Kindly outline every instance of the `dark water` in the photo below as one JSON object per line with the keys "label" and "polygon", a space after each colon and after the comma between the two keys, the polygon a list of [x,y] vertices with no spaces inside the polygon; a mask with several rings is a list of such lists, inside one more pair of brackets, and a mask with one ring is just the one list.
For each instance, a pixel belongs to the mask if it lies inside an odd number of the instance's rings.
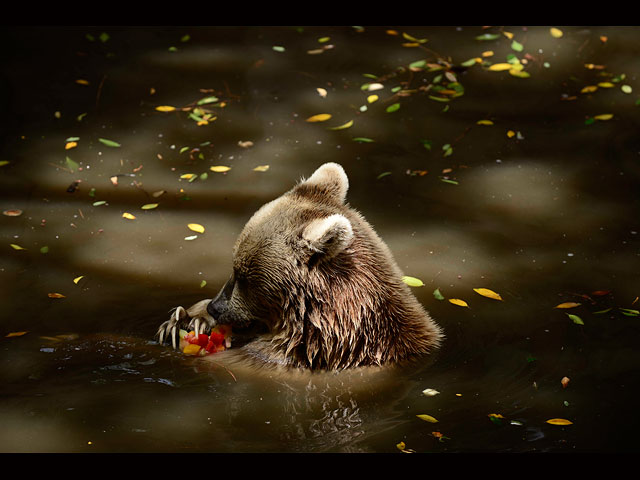
{"label": "dark water", "polygon": [[[75,28],[4,28],[0,103],[4,114],[0,172],[1,210],[21,209],[20,217],[0,216],[1,333],[29,331],[0,341],[0,451],[10,452],[400,452],[397,443],[417,452],[637,452],[637,411],[640,317],[622,309],[638,310],[640,140],[638,136],[640,31],[636,28],[561,28],[564,36],[555,39],[546,27],[399,27],[358,29],[353,27],[271,28]],[[336,375],[251,375],[170,351],[153,343],[153,335],[172,307],[212,297],[229,275],[233,242],[252,212],[327,160],[343,164],[350,178],[349,201],[374,225],[407,275],[421,278],[426,286],[413,290],[446,333],[446,343],[431,363],[395,373],[346,372]],[[199,127],[186,111],[158,112],[156,106],[185,107],[213,94],[226,104],[211,108],[217,119]],[[529,79],[462,63],[490,50],[486,65],[505,62],[511,53],[524,62]],[[412,61],[450,62],[459,85],[448,86],[444,71],[408,70]],[[465,91],[447,103],[434,100],[437,84]],[[472,290],[480,286],[501,293],[502,302],[481,297]],[[437,287],[446,298],[465,299],[468,309],[432,296]],[[308,116],[331,113],[326,123],[307,123]],[[383,90],[366,92],[362,84],[382,82]],[[212,164],[232,167],[225,175],[209,171]],[[572,421],[567,427],[545,423],[553,417]],[[428,42],[411,47],[403,32]],[[188,230],[189,222],[206,226],[204,235]],[[562,302],[581,303],[571,310],[553,309]],[[499,38],[481,42],[476,36],[496,32]],[[393,88],[400,85],[412,93],[394,97]],[[76,148],[64,150],[68,138],[78,137]],[[206,174],[209,178],[181,179],[181,174]],[[432,415],[439,423],[421,421],[418,414]],[[421,392],[429,387],[441,393],[430,398]],[[590,94],[581,89],[609,81]],[[600,114],[614,114],[610,120],[589,120]],[[99,138],[117,141],[121,147],[106,146]],[[401,109],[387,114],[386,108],[398,101]],[[350,129],[329,130],[352,120]],[[566,313],[577,315],[584,325],[575,324]]]}

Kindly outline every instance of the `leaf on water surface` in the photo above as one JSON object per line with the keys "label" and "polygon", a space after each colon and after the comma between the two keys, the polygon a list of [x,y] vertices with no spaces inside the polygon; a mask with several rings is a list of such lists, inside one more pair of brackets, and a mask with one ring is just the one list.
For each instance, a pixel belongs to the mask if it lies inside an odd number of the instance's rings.
{"label": "leaf on water surface", "polygon": [[202,280],[200,284],[200,288],[204,288],[207,284],[207,281],[206,280]]}
{"label": "leaf on water surface", "polygon": [[329,130],[341,130],[350,128],[354,124],[353,120],[351,120],[339,126],[334,127],[330,127]]}
{"label": "leaf on water surface", "polygon": [[488,125],[486,126],[494,125],[494,123],[492,121],[488,120],[480,120],[476,122],[478,123],[476,124],[481,125]]}
{"label": "leaf on water surface", "polygon": [[627,316],[638,316],[640,315],[640,311],[636,310],[623,308],[619,308],[620,312]]}
{"label": "leaf on water surface", "polygon": [[68,150],[77,147],[78,143],[75,141],[67,141],[67,142],[65,145],[65,150]]}
{"label": "leaf on water surface", "polygon": [[574,423],[566,419],[560,418],[553,418],[548,420],[547,419],[546,423],[554,425],[559,425],[563,426],[567,425],[571,425]]}
{"label": "leaf on water surface", "polygon": [[374,141],[374,140],[369,138],[363,137],[356,137],[351,140],[361,143],[373,143]]}
{"label": "leaf on water surface", "polygon": [[373,91],[380,90],[384,88],[384,85],[380,83],[369,83],[371,84],[366,84],[366,88],[363,89],[366,89],[368,91]]}
{"label": "leaf on water surface", "polygon": [[277,52],[284,52],[285,50],[286,49],[282,46],[273,46],[272,49]]}
{"label": "leaf on water surface", "polygon": [[417,414],[419,415],[415,415],[422,420],[432,423],[438,423],[438,420],[432,416],[425,414]]}
{"label": "leaf on water surface", "polygon": [[511,63],[498,63],[490,65],[488,69],[492,71],[503,71],[510,70],[514,67]]}
{"label": "leaf on water surface", "polygon": [[439,394],[440,392],[434,389],[428,388],[426,389],[425,389],[421,392],[426,396],[434,396]]}
{"label": "leaf on water surface", "polygon": [[197,105],[203,105],[207,104],[214,103],[218,102],[220,100],[216,97],[214,96],[210,96],[202,99],[197,102]]}
{"label": "leaf on water surface", "polygon": [[122,217],[126,219],[133,220],[137,218],[132,214],[127,212],[126,212],[122,214]]}
{"label": "leaf on water surface", "polygon": [[217,173],[223,173],[227,172],[232,168],[228,166],[219,165],[217,166],[212,166],[211,165],[210,170]]}
{"label": "leaf on water surface", "polygon": [[205,229],[202,225],[194,223],[191,223],[187,225],[189,229],[198,233],[204,233]]}
{"label": "leaf on water surface", "polygon": [[523,51],[523,45],[515,40],[513,40],[511,46],[511,47],[514,51],[521,52]]}
{"label": "leaf on water surface", "polygon": [[58,293],[48,293],[48,297],[51,298],[58,299],[65,298],[65,295]]}
{"label": "leaf on water surface", "polygon": [[318,122],[323,122],[328,120],[333,117],[332,116],[331,114],[316,114],[306,119],[306,121],[311,123]]}
{"label": "leaf on water surface", "polygon": [[622,92],[628,94],[632,93],[632,87],[628,85],[622,85],[621,88]]}
{"label": "leaf on water surface", "polygon": [[406,284],[412,287],[420,287],[424,286],[424,285],[423,281],[417,278],[409,276],[402,276],[402,281]]}
{"label": "leaf on water surface", "polygon": [[555,306],[554,308],[562,309],[573,308],[581,305],[581,303],[573,302],[565,302]]}
{"label": "leaf on water surface", "polygon": [[470,67],[476,64],[477,63],[481,63],[482,61],[482,59],[477,57],[473,58],[461,63],[460,65],[464,67]]}
{"label": "leaf on water surface", "polygon": [[323,88],[318,88],[316,89],[319,95],[323,98],[325,98],[327,95],[327,90]]}
{"label": "leaf on water surface", "polygon": [[598,88],[598,86],[596,85],[590,85],[582,88],[580,93],[590,93],[595,92]]}
{"label": "leaf on water surface", "polygon": [[495,40],[501,37],[499,36],[501,35],[497,34],[486,33],[475,37],[476,40],[482,41],[486,41]]}
{"label": "leaf on water surface", "polygon": [[79,276],[75,278],[74,277],[73,281],[75,284],[79,284],[77,283],[83,278],[85,277],[83,276]]}
{"label": "leaf on water surface", "polygon": [[449,302],[455,305],[463,307],[468,307],[468,305],[466,301],[459,299],[449,299]]}
{"label": "leaf on water surface", "polygon": [[567,314],[569,318],[573,321],[573,323],[580,325],[584,325],[584,323],[580,317],[576,315],[572,314]]}
{"label": "leaf on water surface", "polygon": [[149,210],[157,208],[159,204],[155,203],[151,203],[153,204],[146,204],[141,207],[141,209],[145,210]]}
{"label": "leaf on water surface", "polygon": [[613,88],[615,85],[613,83],[609,82],[602,82],[598,83],[598,86],[602,88]]}
{"label": "leaf on water surface", "polygon": [[405,39],[411,42],[415,42],[420,44],[425,43],[429,40],[425,39],[418,39],[404,32],[403,31],[402,35]]}
{"label": "leaf on water surface", "polygon": [[595,120],[606,121],[611,119],[612,117],[613,119],[613,114],[601,114],[593,117]]}
{"label": "leaf on water surface", "polygon": [[84,79],[77,79],[75,82],[78,84],[86,86],[89,85],[89,81],[88,81]]}
{"label": "leaf on water surface", "polygon": [[394,103],[386,108],[386,112],[389,113],[395,112],[395,111],[399,110],[400,106],[400,103]]}
{"label": "leaf on water surface", "polygon": [[92,203],[93,206],[101,206],[106,204],[107,202],[103,200],[99,201],[97,201]]}
{"label": "leaf on water surface", "polygon": [[566,376],[561,379],[561,384],[563,388],[566,388],[568,385],[570,381],[570,379]]}
{"label": "leaf on water surface", "polygon": [[120,144],[112,140],[101,138],[98,139],[98,140],[105,145],[111,147],[116,148],[121,146]]}
{"label": "leaf on water surface", "polygon": [[388,172],[384,172],[378,175],[376,178],[378,180],[384,177],[392,174],[392,172],[386,171]]}
{"label": "leaf on water surface", "polygon": [[44,246],[40,248],[40,253],[45,254],[49,252],[49,248],[48,246]]}
{"label": "leaf on water surface", "polygon": [[438,287],[433,291],[433,295],[435,299],[440,300],[444,300],[445,298],[441,293]]}
{"label": "leaf on water surface", "polygon": [[198,238],[197,235],[193,235],[191,236],[185,237],[184,240],[190,241],[194,240]]}
{"label": "leaf on water surface", "polygon": [[261,165],[254,168],[253,171],[262,172],[266,172],[270,167],[269,165]]}
{"label": "leaf on water surface", "polygon": [[551,27],[550,30],[550,34],[555,38],[561,38],[563,35],[563,31],[557,28],[553,27]]}
{"label": "leaf on water surface", "polygon": [[8,338],[22,336],[29,332],[27,331],[18,331],[16,332],[11,332],[6,335],[5,334],[5,338]]}
{"label": "leaf on water surface", "polygon": [[238,146],[240,146],[242,148],[249,148],[253,146],[255,144],[251,141],[238,141]]}
{"label": "leaf on water surface", "polygon": [[190,173],[186,173],[188,174],[183,174],[179,177],[182,179],[186,179],[188,180],[193,178],[196,177],[196,174]]}
{"label": "leaf on water surface", "polygon": [[3,211],[3,215],[11,217],[16,217],[22,215],[23,211],[19,209],[8,209],[10,210],[5,210]]}
{"label": "leaf on water surface", "polygon": [[165,193],[167,193],[163,190],[159,190],[161,191],[157,191],[151,194],[155,198],[157,198],[161,196]]}
{"label": "leaf on water surface", "polygon": [[367,98],[367,102],[371,104],[372,103],[373,103],[379,99],[378,95],[372,94],[374,95],[369,95]]}
{"label": "leaf on water surface", "polygon": [[172,106],[165,105],[163,106],[157,106],[156,109],[157,111],[162,112],[171,112],[176,110],[176,108]]}
{"label": "leaf on water surface", "polygon": [[501,301],[503,300],[499,294],[489,289],[483,288],[474,288],[473,290],[480,295],[489,298]]}

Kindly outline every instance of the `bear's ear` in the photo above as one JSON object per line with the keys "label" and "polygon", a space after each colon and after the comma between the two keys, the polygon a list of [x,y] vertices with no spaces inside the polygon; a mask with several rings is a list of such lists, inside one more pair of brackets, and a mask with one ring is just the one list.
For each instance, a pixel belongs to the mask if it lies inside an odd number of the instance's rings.
{"label": "bear's ear", "polygon": [[312,187],[339,203],[344,203],[349,185],[348,178],[342,166],[336,163],[330,162],[322,165],[307,179],[303,181],[300,185],[305,186]]}
{"label": "bear's ear", "polygon": [[353,232],[351,224],[347,218],[339,214],[335,214],[324,218],[314,220],[307,225],[302,234],[303,239],[307,241],[314,253],[320,253],[327,258],[333,257],[345,249],[349,244],[353,237]]}

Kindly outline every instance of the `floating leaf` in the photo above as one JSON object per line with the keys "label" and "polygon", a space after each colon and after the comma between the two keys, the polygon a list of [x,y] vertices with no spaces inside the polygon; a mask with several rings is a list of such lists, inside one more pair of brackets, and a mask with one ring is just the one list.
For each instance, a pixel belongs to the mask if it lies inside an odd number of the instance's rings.
{"label": "floating leaf", "polygon": [[374,91],[379,90],[384,88],[384,85],[380,83],[372,83],[370,84],[366,84],[366,90],[370,91]]}
{"label": "floating leaf", "polygon": [[373,103],[379,99],[378,95],[372,94],[374,95],[369,95],[367,98],[367,102],[369,103]]}
{"label": "floating leaf", "polygon": [[444,300],[445,298],[441,293],[439,289],[440,288],[436,288],[433,292],[433,296],[438,300]]}
{"label": "floating leaf", "polygon": [[126,219],[133,220],[137,218],[132,214],[127,212],[126,212],[122,214],[122,217]]}
{"label": "floating leaf", "polygon": [[389,113],[395,112],[395,111],[399,110],[400,106],[400,103],[394,103],[386,108],[386,112]]}
{"label": "floating leaf", "polygon": [[40,253],[45,254],[49,252],[49,248],[48,246],[44,246],[40,248]]}
{"label": "floating leaf", "polygon": [[563,31],[557,28],[553,27],[551,28],[550,29],[550,34],[555,38],[561,38],[563,35]]}
{"label": "floating leaf", "polygon": [[489,298],[502,301],[503,300],[499,294],[489,289],[483,288],[474,288],[473,290],[480,295]]}
{"label": "floating leaf", "polygon": [[183,238],[188,241],[190,241],[194,240],[198,238],[197,235],[194,235],[190,236]]}
{"label": "floating leaf", "polygon": [[438,423],[438,420],[432,416],[425,414],[418,414],[417,417],[425,421],[432,423]]}
{"label": "floating leaf", "polygon": [[204,233],[205,229],[202,225],[194,223],[191,223],[187,225],[189,229],[198,233]]}
{"label": "floating leaf", "polygon": [[318,88],[316,89],[319,95],[323,98],[325,98],[327,95],[327,90],[323,88]]}
{"label": "floating leaf", "polygon": [[489,66],[489,70],[494,71],[500,71],[511,70],[513,67],[513,65],[509,63],[496,63],[498,64],[493,64]]}
{"label": "floating leaf", "polygon": [[555,306],[554,308],[565,309],[569,308],[573,308],[581,305],[581,303],[571,302],[565,302]]}
{"label": "floating leaf", "polygon": [[200,284],[200,288],[204,288],[207,284],[206,280],[202,280]]}
{"label": "floating leaf", "polygon": [[515,51],[519,52],[523,51],[523,45],[515,40],[513,40],[511,46],[511,48]]}
{"label": "floating leaf", "polygon": [[202,99],[197,102],[197,105],[203,105],[217,102],[220,100],[216,97],[214,96],[210,96]]}
{"label": "floating leaf", "polygon": [[120,144],[114,141],[107,139],[101,138],[97,139],[102,143],[107,146],[116,148],[121,146]]}
{"label": "floating leaf", "polygon": [[576,315],[572,314],[567,314],[569,318],[573,321],[573,323],[580,325],[584,325],[584,323],[580,317]]}
{"label": "floating leaf", "polygon": [[363,137],[356,137],[351,140],[362,143],[373,143],[374,141],[374,140],[369,138]]}
{"label": "floating leaf", "polygon": [[231,168],[232,167],[219,165],[220,166],[212,166],[211,165],[210,170],[214,172],[221,173],[228,172]]}
{"label": "floating leaf", "polygon": [[164,112],[170,112],[175,111],[175,107],[166,105],[164,106],[157,106],[156,109],[157,111]]}
{"label": "floating leaf", "polygon": [[378,180],[384,177],[392,174],[392,172],[386,171],[388,172],[384,172],[378,175],[376,178]]}
{"label": "floating leaf", "polygon": [[621,88],[622,92],[628,94],[632,93],[632,87],[628,85],[622,85]]}
{"label": "floating leaf", "polygon": [[23,211],[19,209],[8,209],[10,210],[5,210],[3,211],[3,215],[11,217],[16,217],[22,215]]}
{"label": "floating leaf", "polygon": [[619,308],[620,312],[627,316],[638,316],[640,315],[640,311],[636,310],[623,308]]}
{"label": "floating leaf", "polygon": [[65,298],[65,295],[58,293],[48,293],[48,297],[51,298],[59,299],[61,298]]}
{"label": "floating leaf", "polygon": [[310,123],[317,122],[323,122],[328,120],[333,116],[330,114],[316,114],[306,119],[307,122],[312,122]]}
{"label": "floating leaf", "polygon": [[428,388],[422,391],[422,393],[426,396],[434,396],[439,394],[440,392],[434,389]]}
{"label": "floating leaf", "polygon": [[16,250],[27,250],[19,245],[15,244],[10,244],[11,247]]}
{"label": "floating leaf", "polygon": [[274,46],[271,48],[275,51],[280,52],[284,52],[285,50],[285,48],[281,46]]}
{"label": "floating leaf", "polygon": [[476,124],[481,125],[494,125],[494,123],[492,121],[488,120],[480,120],[476,122],[478,123]]}
{"label": "floating leaf", "polygon": [[354,124],[353,120],[351,120],[347,122],[346,123],[336,127],[332,127],[328,129],[333,130],[335,130],[333,131],[340,130],[341,130],[349,128]]}
{"label": "floating leaf", "polygon": [[546,421],[546,423],[554,425],[571,425],[574,423],[566,419],[558,418],[554,418]]}
{"label": "floating leaf", "polygon": [[563,388],[566,388],[568,385],[570,381],[570,379],[566,376],[561,379],[561,384]]}
{"label": "floating leaf", "polygon": [[482,35],[480,35],[475,37],[476,40],[482,41],[486,41],[495,40],[501,37],[500,36],[499,34],[494,34],[486,33]]}
{"label": "floating leaf", "polygon": [[408,276],[402,276],[402,281],[406,284],[412,287],[420,287],[424,286],[424,283],[419,279],[414,277]]}
{"label": "floating leaf", "polygon": [[157,208],[159,204],[155,203],[151,203],[153,204],[146,204],[141,207],[141,209],[145,210],[149,210]]}
{"label": "floating leaf", "polygon": [[463,307],[468,307],[468,303],[463,300],[459,299],[449,299],[449,302],[455,305]]}
{"label": "floating leaf", "polygon": [[594,119],[604,121],[611,120],[609,119],[613,118],[613,114],[601,114],[593,117]]}
{"label": "floating leaf", "polygon": [[460,65],[464,67],[470,67],[482,61],[480,58],[472,58],[460,64]]}
{"label": "floating leaf", "polygon": [[254,168],[253,171],[261,172],[265,172],[270,168],[269,165],[261,165]]}
{"label": "floating leaf", "polygon": [[85,277],[83,276],[79,276],[75,278],[74,278],[73,282],[76,284],[78,284],[79,281],[83,278]]}
{"label": "floating leaf", "polygon": [[403,32],[402,35],[405,39],[411,42],[422,43],[424,43],[428,41],[427,39],[418,39],[408,34]]}
{"label": "floating leaf", "polygon": [[588,85],[590,86],[586,86],[581,89],[581,93],[591,93],[597,90],[599,86],[595,85]]}
{"label": "floating leaf", "polygon": [[613,83],[609,82],[602,82],[598,83],[598,86],[602,88],[613,88],[615,85]]}
{"label": "floating leaf", "polygon": [[19,331],[15,332],[11,332],[9,333],[4,337],[7,338],[16,337],[25,335],[29,331]]}
{"label": "floating leaf", "polygon": [[65,145],[65,150],[68,150],[76,147],[77,146],[77,142],[75,141],[68,141]]}
{"label": "floating leaf", "polygon": [[189,180],[197,177],[197,175],[192,173],[188,173],[180,176],[181,179],[185,179]]}

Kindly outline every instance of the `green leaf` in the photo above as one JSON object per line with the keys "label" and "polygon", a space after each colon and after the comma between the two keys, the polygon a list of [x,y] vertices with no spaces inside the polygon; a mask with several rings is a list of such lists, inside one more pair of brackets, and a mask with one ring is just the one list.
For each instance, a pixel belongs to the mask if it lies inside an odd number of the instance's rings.
{"label": "green leaf", "polygon": [[102,143],[107,146],[116,148],[121,146],[120,144],[114,141],[107,139],[101,138],[97,139]]}
{"label": "green leaf", "polygon": [[78,170],[79,166],[78,163],[77,163],[67,156],[65,161],[66,161],[67,166],[73,171]]}
{"label": "green leaf", "polygon": [[511,46],[512,49],[518,52],[522,52],[523,50],[523,45],[515,40],[513,40]]}
{"label": "green leaf", "polygon": [[409,66],[409,68],[412,69],[419,69],[424,68],[424,67],[426,64],[426,60],[418,60],[420,61],[412,62]]}
{"label": "green leaf", "polygon": [[106,201],[97,201],[92,204],[94,206],[98,206],[105,205],[106,203]]}
{"label": "green leaf", "polygon": [[158,204],[156,203],[154,204],[146,204],[141,207],[141,209],[146,210],[154,209],[158,207]]}
{"label": "green leaf", "polygon": [[388,172],[384,172],[378,175],[376,179],[378,179],[378,180],[386,176],[391,175],[392,172],[386,171]]}
{"label": "green leaf", "polygon": [[584,323],[580,317],[576,315],[572,314],[567,314],[569,318],[573,321],[573,323],[580,325],[584,325]]}
{"label": "green leaf", "polygon": [[44,246],[40,248],[40,253],[45,254],[49,252],[49,248],[48,246]]}
{"label": "green leaf", "polygon": [[430,151],[431,151],[432,147],[432,141],[430,140],[421,140],[421,142],[426,149]]}
{"label": "green leaf", "polygon": [[420,287],[424,286],[424,283],[419,279],[414,277],[408,276],[403,276],[402,279],[404,283],[412,287]]}
{"label": "green leaf", "polygon": [[433,295],[435,299],[440,300],[444,300],[445,298],[441,293],[438,287],[433,291]]}
{"label": "green leaf", "polygon": [[351,140],[361,143],[373,143],[374,141],[374,140],[369,138],[363,137],[356,137]]}
{"label": "green leaf", "polygon": [[620,310],[624,315],[629,316],[638,316],[640,315],[640,311],[636,310],[628,309],[624,308],[620,308]]}
{"label": "green leaf", "polygon": [[285,50],[286,49],[282,46],[273,46],[272,49],[277,52],[284,52]]}
{"label": "green leaf", "polygon": [[387,107],[386,110],[387,113],[391,113],[397,111],[400,107],[400,103],[396,103]]}
{"label": "green leaf", "polygon": [[500,36],[499,34],[484,33],[486,34],[480,35],[475,37],[476,40],[482,41],[486,41],[495,40],[501,37]]}
{"label": "green leaf", "polygon": [[476,64],[477,63],[476,58],[472,58],[460,64],[460,65],[464,67],[470,67]]}
{"label": "green leaf", "polygon": [[203,105],[218,102],[219,99],[218,98],[214,96],[210,96],[202,99],[197,102],[197,105]]}

